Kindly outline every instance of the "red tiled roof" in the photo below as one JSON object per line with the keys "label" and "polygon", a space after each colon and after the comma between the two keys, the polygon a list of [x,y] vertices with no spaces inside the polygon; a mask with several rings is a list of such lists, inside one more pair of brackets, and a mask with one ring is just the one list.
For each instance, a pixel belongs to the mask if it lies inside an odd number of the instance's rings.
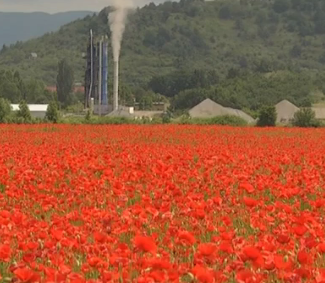
{"label": "red tiled roof", "polygon": [[[74,93],[80,92],[84,92],[84,87],[82,86],[77,86],[75,87],[74,88]],[[56,92],[56,86],[47,86],[46,89],[47,90],[50,92]]]}

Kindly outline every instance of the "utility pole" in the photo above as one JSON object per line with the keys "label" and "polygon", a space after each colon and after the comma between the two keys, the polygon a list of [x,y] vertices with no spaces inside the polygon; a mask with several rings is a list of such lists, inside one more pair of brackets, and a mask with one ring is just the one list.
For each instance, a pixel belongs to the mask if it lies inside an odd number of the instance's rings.
{"label": "utility pole", "polygon": [[98,74],[99,80],[98,84],[99,101],[98,105],[99,107],[99,116],[101,116],[102,111],[102,63],[103,45],[103,36],[99,43],[99,76]]}
{"label": "utility pole", "polygon": [[94,31],[90,30],[90,41],[91,63],[91,69],[90,82],[90,86],[88,96],[88,105],[89,107],[92,92],[93,86],[93,32]]}

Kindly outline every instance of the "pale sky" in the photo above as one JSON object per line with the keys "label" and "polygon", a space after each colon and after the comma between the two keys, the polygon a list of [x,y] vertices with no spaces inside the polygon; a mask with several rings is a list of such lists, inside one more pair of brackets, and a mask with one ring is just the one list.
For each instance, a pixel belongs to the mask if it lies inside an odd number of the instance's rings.
{"label": "pale sky", "polygon": [[[92,11],[99,11],[105,7],[110,5],[112,0],[0,0],[0,11],[5,12],[28,12],[41,11],[51,13],[66,11],[79,11],[83,10]],[[161,0],[132,0],[139,6],[152,2],[164,2]]]}

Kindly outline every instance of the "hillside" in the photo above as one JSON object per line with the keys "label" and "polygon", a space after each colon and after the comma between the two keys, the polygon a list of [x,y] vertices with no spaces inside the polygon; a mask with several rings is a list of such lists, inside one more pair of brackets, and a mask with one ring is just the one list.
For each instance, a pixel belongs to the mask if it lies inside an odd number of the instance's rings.
{"label": "hillside", "polygon": [[[318,1],[296,0],[256,1],[247,0],[239,2],[235,0],[219,1],[182,0],[178,3],[174,2],[168,2],[158,5],[150,4],[138,10],[130,17],[125,36],[121,61],[121,70],[124,78],[129,83],[136,83],[146,81],[156,74],[164,74],[179,68],[194,67],[215,67],[221,74],[225,74],[230,67],[238,67],[258,70],[297,69],[304,68],[318,70],[324,69],[325,57],[324,47],[325,41],[325,4]],[[75,67],[78,80],[82,80],[84,62],[80,54],[86,50],[88,31],[92,27],[96,34],[110,33],[107,23],[107,11],[103,10],[98,16],[89,16],[66,25],[57,32],[14,46],[0,55],[0,65],[19,69],[23,77],[35,77],[44,80],[48,83],[54,83],[58,59],[65,57],[69,58]],[[40,55],[38,60],[32,61],[28,58],[31,52],[36,52]]]}
{"label": "hillside", "polygon": [[0,12],[0,46],[13,44],[19,41],[24,41],[44,35],[45,33],[57,31],[61,26],[76,20],[84,17],[93,13],[88,11],[74,11],[70,12],[66,12],[53,14],[49,14],[40,12],[28,13],[22,13]]}
{"label": "hillside", "polygon": [[[226,106],[256,110],[264,104],[274,104],[285,98],[301,106],[324,100],[325,80],[325,2],[314,0],[277,0],[273,1],[235,0],[220,1],[182,0],[178,2],[167,2],[158,5],[150,4],[136,11],[130,16],[123,43],[121,58],[121,84],[129,87],[120,90],[126,101],[133,101],[134,96],[146,102],[155,99],[152,93],[161,94],[171,98],[172,105],[179,109],[187,109],[207,96]],[[27,42],[18,44],[0,52],[0,64],[2,68],[18,70],[23,79],[41,79],[47,84],[55,84],[58,59],[67,58],[73,66],[77,83],[83,81],[85,62],[81,54],[86,50],[89,29],[92,28],[97,35],[111,34],[107,23],[108,8],[95,15],[89,16],[65,25],[58,31]],[[37,52],[39,56],[36,60],[30,59],[30,52]]]}

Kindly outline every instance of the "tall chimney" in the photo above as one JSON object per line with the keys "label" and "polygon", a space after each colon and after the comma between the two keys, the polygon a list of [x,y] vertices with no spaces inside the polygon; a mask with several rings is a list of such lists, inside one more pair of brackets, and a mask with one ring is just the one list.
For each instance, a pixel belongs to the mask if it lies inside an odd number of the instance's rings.
{"label": "tall chimney", "polygon": [[119,63],[118,61],[114,61],[114,78],[113,95],[113,110],[118,110],[118,100],[119,82]]}

